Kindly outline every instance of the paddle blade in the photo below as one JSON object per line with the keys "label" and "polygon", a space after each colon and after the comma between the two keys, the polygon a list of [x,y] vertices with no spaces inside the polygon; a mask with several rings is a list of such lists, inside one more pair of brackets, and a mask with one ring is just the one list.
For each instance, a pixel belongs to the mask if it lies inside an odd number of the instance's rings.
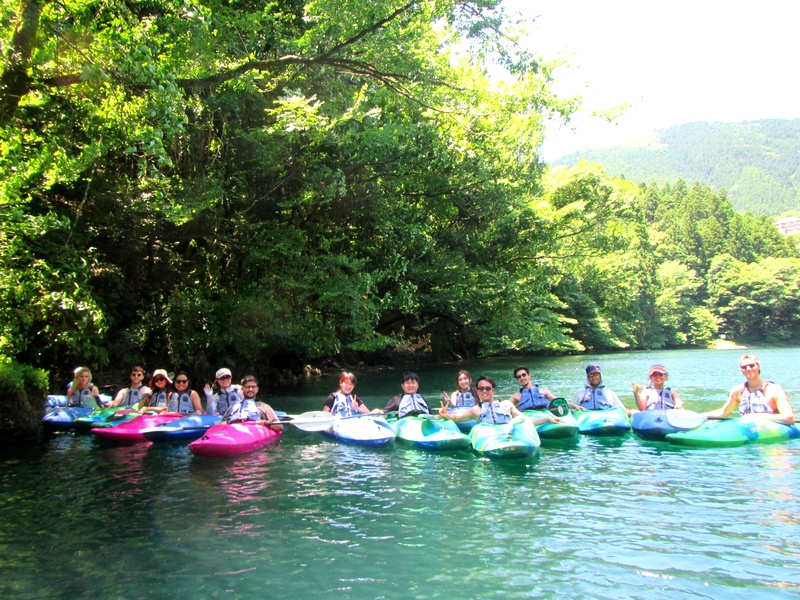
{"label": "paddle blade", "polygon": [[559,398],[555,398],[550,402],[549,407],[550,412],[556,416],[561,417],[567,415],[570,411],[569,406],[567,402],[564,398],[560,397]]}
{"label": "paddle blade", "polygon": [[286,422],[291,424],[304,431],[323,431],[329,428],[333,423],[333,416],[330,412],[324,411],[311,411],[302,414]]}
{"label": "paddle blade", "polygon": [[682,409],[672,409],[666,411],[667,423],[678,431],[686,431],[694,429],[703,424],[708,418],[694,411]]}

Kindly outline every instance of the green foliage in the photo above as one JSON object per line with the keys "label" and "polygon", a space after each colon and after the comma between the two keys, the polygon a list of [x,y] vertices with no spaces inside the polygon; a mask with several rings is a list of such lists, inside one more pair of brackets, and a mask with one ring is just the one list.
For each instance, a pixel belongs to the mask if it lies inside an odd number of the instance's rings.
{"label": "green foliage", "polygon": [[48,378],[46,372],[0,356],[0,426],[3,430],[2,443],[9,444],[36,439],[40,426],[46,394],[48,389]]}

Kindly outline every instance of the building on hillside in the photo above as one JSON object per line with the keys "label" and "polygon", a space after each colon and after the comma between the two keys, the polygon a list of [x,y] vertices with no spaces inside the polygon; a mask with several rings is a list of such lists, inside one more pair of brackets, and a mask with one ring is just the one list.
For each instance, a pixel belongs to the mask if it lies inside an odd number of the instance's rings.
{"label": "building on hillside", "polygon": [[800,233],[800,217],[788,217],[779,220],[775,222],[776,225],[780,232],[785,235],[791,235],[796,233]]}

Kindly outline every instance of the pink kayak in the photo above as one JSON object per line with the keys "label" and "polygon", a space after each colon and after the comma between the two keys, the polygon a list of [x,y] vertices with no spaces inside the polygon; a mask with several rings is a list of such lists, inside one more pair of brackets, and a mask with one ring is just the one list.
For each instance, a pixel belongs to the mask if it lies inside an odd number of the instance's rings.
{"label": "pink kayak", "polygon": [[200,438],[189,444],[189,449],[194,455],[208,457],[230,456],[255,450],[279,439],[283,433],[274,430],[258,421],[246,421],[227,424],[229,423],[221,423],[212,427]]}
{"label": "pink kayak", "polygon": [[107,442],[117,444],[133,444],[137,443],[148,442],[147,438],[143,435],[142,431],[146,428],[157,426],[182,417],[184,415],[177,413],[163,413],[159,414],[145,414],[120,424],[106,427],[102,426],[93,427],[90,432]]}

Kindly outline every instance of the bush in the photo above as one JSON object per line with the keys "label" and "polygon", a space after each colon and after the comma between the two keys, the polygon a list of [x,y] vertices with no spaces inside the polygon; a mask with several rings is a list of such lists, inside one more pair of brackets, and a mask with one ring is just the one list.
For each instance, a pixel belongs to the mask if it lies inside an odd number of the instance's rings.
{"label": "bush", "polygon": [[48,375],[46,371],[9,360],[0,360],[0,428],[3,432],[0,443],[11,444],[23,441],[34,441],[38,439],[45,400],[47,393]]}

